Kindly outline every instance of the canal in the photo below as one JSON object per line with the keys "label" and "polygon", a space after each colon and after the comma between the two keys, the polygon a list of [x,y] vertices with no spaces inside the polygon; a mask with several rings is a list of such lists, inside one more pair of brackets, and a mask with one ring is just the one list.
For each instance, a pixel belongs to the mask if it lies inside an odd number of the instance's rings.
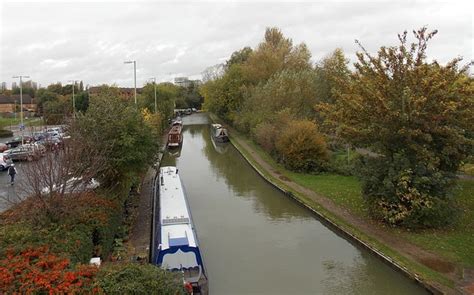
{"label": "canal", "polygon": [[367,251],[354,245],[328,228],[308,210],[302,207],[269,184],[258,175],[231,144],[215,147],[210,137],[207,114],[195,114],[183,118],[184,126],[184,142],[180,153],[166,154],[161,165],[176,165],[179,169],[187,194],[209,279],[211,294],[425,294],[425,290],[397,272]]}

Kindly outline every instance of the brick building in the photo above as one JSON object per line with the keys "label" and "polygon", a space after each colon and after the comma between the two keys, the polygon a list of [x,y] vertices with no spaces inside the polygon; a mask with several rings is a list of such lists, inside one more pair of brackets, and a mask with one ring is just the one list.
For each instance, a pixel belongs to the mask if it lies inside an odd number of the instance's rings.
{"label": "brick building", "polygon": [[[20,95],[13,95],[9,96],[0,94],[0,113],[14,113],[15,111],[15,106],[19,112],[20,110]],[[37,105],[34,98],[27,94],[23,94],[23,111],[36,112],[37,110]]]}

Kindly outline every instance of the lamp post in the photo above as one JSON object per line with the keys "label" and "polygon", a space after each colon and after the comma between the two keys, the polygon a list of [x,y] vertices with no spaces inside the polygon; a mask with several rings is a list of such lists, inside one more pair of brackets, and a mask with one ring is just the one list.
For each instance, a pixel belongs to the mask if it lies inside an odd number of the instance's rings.
{"label": "lamp post", "polygon": [[76,112],[75,105],[75,86],[76,82],[80,81],[78,80],[71,80],[67,81],[72,83],[72,95],[73,111],[73,118],[75,118],[75,110]]}
{"label": "lamp post", "polygon": [[157,102],[156,87],[156,77],[152,77],[154,78],[149,78],[153,80],[154,86],[154,99],[155,115],[157,112]]}
{"label": "lamp post", "polygon": [[136,81],[136,61],[134,60],[132,61],[126,61],[123,63],[128,64],[129,64],[133,63],[134,67],[134,94],[135,104],[137,104],[137,98]]}
{"label": "lamp post", "polygon": [[17,76],[13,76],[13,78],[19,78],[20,82],[20,109],[21,107],[20,116],[21,123],[20,126],[22,142],[22,146],[24,143],[24,132],[23,113],[23,109],[22,90],[22,79],[25,78],[30,78],[29,76],[21,75]]}

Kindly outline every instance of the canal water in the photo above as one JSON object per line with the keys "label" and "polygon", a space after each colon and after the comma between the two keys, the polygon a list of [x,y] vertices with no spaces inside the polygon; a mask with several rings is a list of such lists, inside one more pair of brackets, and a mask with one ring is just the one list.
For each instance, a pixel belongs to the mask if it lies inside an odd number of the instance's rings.
{"label": "canal water", "polygon": [[358,247],[329,229],[308,210],[302,207],[269,184],[258,175],[231,144],[215,146],[210,137],[209,124],[206,114],[198,114],[184,117],[184,138],[182,150],[164,156],[162,165],[177,165],[186,190],[190,207],[197,232],[204,261],[208,274],[211,294],[427,294],[422,288],[388,266],[365,250]]}

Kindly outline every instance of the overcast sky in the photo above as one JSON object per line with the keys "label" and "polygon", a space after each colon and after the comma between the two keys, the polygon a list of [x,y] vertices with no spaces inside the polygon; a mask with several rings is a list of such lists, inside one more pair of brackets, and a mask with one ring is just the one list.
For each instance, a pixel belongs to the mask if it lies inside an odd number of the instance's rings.
{"label": "overcast sky", "polygon": [[137,60],[137,85],[141,85],[154,76],[160,81],[171,81],[176,75],[198,78],[205,68],[225,61],[234,51],[246,46],[255,47],[262,39],[266,27],[277,26],[296,43],[305,42],[312,53],[312,58],[315,63],[339,46],[353,62],[358,48],[353,40],[358,39],[373,54],[382,45],[396,45],[397,33],[425,26],[440,31],[428,47],[428,56],[443,63],[457,56],[463,56],[466,61],[473,60],[473,6],[469,1],[429,2],[408,1],[334,2],[178,2],[127,2],[115,3],[107,1],[101,3],[83,2],[25,2],[0,0],[0,82],[7,82],[9,88],[14,80],[13,75],[28,75],[43,86],[59,81],[63,83],[73,79],[83,80],[85,84],[96,85],[105,83],[128,87],[133,86],[133,65],[123,64],[125,60]]}

